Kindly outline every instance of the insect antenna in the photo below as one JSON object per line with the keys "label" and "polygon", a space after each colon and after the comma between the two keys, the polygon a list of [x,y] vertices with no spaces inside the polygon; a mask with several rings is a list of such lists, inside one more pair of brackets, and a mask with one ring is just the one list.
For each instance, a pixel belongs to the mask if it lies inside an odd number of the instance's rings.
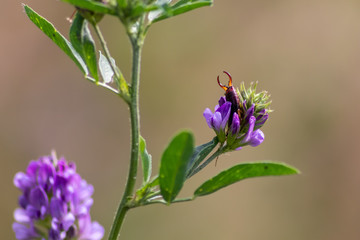
{"label": "insect antenna", "polygon": [[74,10],[74,11],[71,16],[66,18],[66,20],[70,23],[74,22],[73,21],[73,19],[77,11],[78,10]]}

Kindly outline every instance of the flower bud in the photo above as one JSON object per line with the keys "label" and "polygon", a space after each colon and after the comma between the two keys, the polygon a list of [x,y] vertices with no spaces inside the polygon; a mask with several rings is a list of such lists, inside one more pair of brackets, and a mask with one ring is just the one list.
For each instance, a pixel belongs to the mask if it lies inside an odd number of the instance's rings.
{"label": "flower bud", "polygon": [[214,130],[221,144],[227,151],[238,150],[247,145],[255,147],[259,145],[263,142],[265,137],[263,132],[259,129],[264,125],[268,118],[270,110],[268,108],[270,104],[269,97],[265,91],[264,92],[256,93],[256,89],[257,83],[251,85],[247,90],[242,82],[240,90],[235,91],[239,98],[239,106],[234,108],[231,102],[224,97],[219,98],[219,104],[215,108],[215,112],[213,113],[207,108],[203,114],[209,127]]}

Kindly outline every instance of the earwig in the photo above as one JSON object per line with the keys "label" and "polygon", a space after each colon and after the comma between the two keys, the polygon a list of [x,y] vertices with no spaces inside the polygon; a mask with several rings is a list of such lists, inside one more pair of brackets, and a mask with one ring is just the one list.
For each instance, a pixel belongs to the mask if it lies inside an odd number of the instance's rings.
{"label": "earwig", "polygon": [[240,119],[241,119],[243,113],[242,112],[242,108],[240,104],[240,100],[238,95],[236,91],[232,85],[232,78],[230,74],[226,71],[222,71],[229,77],[228,86],[221,84],[220,81],[219,76],[217,77],[217,81],[220,87],[225,90],[225,95],[226,101],[232,102],[231,103],[231,110],[229,119],[228,124],[230,128],[232,122],[234,113],[237,113]]}

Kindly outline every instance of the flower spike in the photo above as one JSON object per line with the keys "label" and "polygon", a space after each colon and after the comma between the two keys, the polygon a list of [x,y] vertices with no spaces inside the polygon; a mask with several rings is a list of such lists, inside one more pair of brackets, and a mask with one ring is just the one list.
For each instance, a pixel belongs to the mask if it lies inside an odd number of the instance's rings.
{"label": "flower spike", "polygon": [[218,85],[225,90],[225,96],[220,97],[219,104],[215,108],[214,114],[208,107],[203,114],[208,125],[208,126],[214,130],[223,149],[227,152],[240,149],[245,146],[250,146],[255,147],[259,145],[263,142],[265,137],[263,132],[260,129],[268,119],[270,110],[268,108],[270,104],[269,95],[265,91],[258,93],[256,91],[256,87],[257,83],[251,84],[250,88],[245,88],[245,84],[242,83],[239,90],[232,85],[232,77],[227,71],[222,71],[229,77],[228,86],[221,84],[219,75],[217,78]]}
{"label": "flower spike", "polygon": [[76,167],[74,163],[69,163],[63,158],[57,159],[55,153],[51,154],[53,155],[41,157],[36,161],[31,161],[25,172],[19,172],[14,176],[14,185],[21,190],[22,194],[19,198],[19,206],[14,213],[15,220],[13,227],[16,239],[23,240],[46,239],[52,240],[69,239],[77,239],[100,240],[104,234],[104,228],[98,223],[91,220],[90,209],[94,199],[90,198],[94,191],[93,186],[87,183],[76,171]]}

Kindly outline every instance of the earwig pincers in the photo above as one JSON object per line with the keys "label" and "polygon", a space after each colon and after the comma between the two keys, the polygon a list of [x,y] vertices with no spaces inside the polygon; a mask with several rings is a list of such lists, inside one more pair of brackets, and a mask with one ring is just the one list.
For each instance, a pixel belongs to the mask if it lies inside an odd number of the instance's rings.
{"label": "earwig pincers", "polygon": [[229,119],[228,124],[230,128],[233,118],[233,114],[236,113],[238,114],[239,118],[241,118],[241,110],[240,101],[239,97],[237,93],[232,85],[232,78],[230,74],[226,71],[222,71],[229,77],[228,86],[221,84],[220,81],[219,76],[217,77],[217,81],[220,87],[225,90],[225,95],[226,101],[231,102],[231,110]]}

